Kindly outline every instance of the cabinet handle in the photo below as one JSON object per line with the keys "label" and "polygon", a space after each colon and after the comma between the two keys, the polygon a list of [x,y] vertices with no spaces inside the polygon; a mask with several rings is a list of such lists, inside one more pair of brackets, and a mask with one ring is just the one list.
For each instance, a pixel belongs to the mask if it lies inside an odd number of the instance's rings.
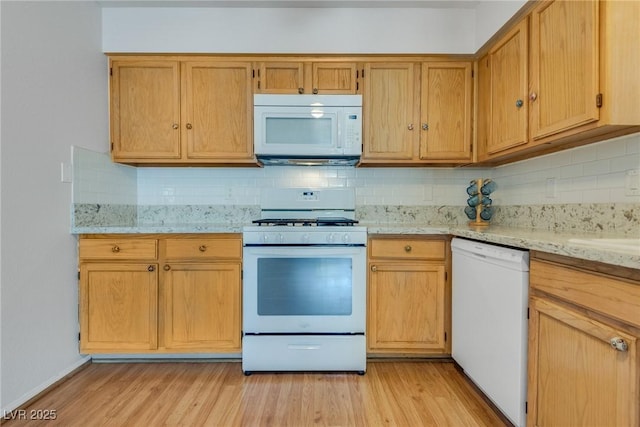
{"label": "cabinet handle", "polygon": [[427,123],[423,123],[422,126],[422,130],[429,130],[429,125]]}
{"label": "cabinet handle", "polygon": [[118,245],[114,245],[111,250],[112,250],[113,253],[119,253],[120,251],[120,247]]}
{"label": "cabinet handle", "polygon": [[304,88],[300,87],[298,89],[298,93],[301,94],[305,93],[304,92]]}
{"label": "cabinet handle", "polygon": [[200,252],[205,252],[207,250],[207,246],[205,245],[200,245],[202,246],[198,246],[200,247],[198,248]]}
{"label": "cabinet handle", "polygon": [[520,99],[518,99],[515,104],[517,108],[521,108],[523,105],[523,101]]}
{"label": "cabinet handle", "polygon": [[317,88],[313,88],[313,94],[318,94],[318,92],[319,92]]}
{"label": "cabinet handle", "polygon": [[372,265],[371,268],[370,268],[372,272],[377,272],[377,267],[376,265]]}
{"label": "cabinet handle", "polygon": [[404,248],[405,252],[411,252],[412,248],[410,245],[406,245]]}
{"label": "cabinet handle", "polygon": [[186,128],[190,130],[193,127],[191,123],[187,123],[186,126]]}
{"label": "cabinet handle", "polygon": [[628,350],[628,345],[627,343],[623,338],[619,337],[612,337],[610,341],[611,347],[618,351],[625,352]]}
{"label": "cabinet handle", "polygon": [[537,94],[534,92],[532,92],[529,96],[530,101],[534,102],[537,98]]}
{"label": "cabinet handle", "polygon": [[155,271],[155,266],[151,265],[149,265],[147,269],[150,273],[151,272]]}
{"label": "cabinet handle", "polygon": [[175,130],[179,128],[179,125],[177,123],[173,123],[172,126],[173,129]]}
{"label": "cabinet handle", "polygon": [[408,130],[412,130],[414,129],[414,125],[412,123],[407,126]]}
{"label": "cabinet handle", "polygon": [[171,266],[167,264],[165,264],[163,268],[165,270],[163,271],[167,271],[171,270]]}

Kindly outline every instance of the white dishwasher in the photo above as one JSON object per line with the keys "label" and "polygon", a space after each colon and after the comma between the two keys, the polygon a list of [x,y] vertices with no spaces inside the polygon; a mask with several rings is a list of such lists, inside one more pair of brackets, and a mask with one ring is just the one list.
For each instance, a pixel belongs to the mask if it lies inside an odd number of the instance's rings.
{"label": "white dishwasher", "polygon": [[515,426],[526,426],[525,412],[527,373],[527,321],[529,253],[525,251],[457,238],[452,239],[452,357],[461,366],[465,373]]}

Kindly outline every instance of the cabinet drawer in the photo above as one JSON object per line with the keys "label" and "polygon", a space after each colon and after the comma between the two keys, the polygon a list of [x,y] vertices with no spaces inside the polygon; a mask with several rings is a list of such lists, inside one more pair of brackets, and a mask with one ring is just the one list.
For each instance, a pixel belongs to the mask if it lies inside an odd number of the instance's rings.
{"label": "cabinet drawer", "polygon": [[405,239],[370,239],[370,257],[409,259],[445,259],[445,242],[440,240],[429,240],[413,239],[409,238]]}
{"label": "cabinet drawer", "polygon": [[129,260],[136,259],[157,259],[157,240],[153,239],[124,239],[81,239],[79,242],[79,257],[82,259],[125,259]]}
{"label": "cabinet drawer", "polygon": [[182,259],[198,260],[215,258],[234,259],[240,259],[242,255],[242,244],[240,239],[208,238],[198,238],[196,239],[166,239],[166,245],[165,249],[166,258],[171,260]]}
{"label": "cabinet drawer", "polygon": [[598,312],[612,318],[640,327],[640,283],[631,283],[608,276],[584,271],[555,264],[532,259],[530,265],[530,285],[532,289],[536,289],[581,306]]}

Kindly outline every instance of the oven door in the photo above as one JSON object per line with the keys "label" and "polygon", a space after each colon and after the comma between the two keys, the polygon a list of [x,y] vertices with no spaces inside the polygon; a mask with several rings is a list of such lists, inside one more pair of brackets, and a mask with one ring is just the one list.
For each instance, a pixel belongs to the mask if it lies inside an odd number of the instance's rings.
{"label": "oven door", "polygon": [[364,333],[366,322],[366,251],[364,246],[249,246],[244,248],[243,311],[243,334],[277,333],[290,334],[339,333]]}

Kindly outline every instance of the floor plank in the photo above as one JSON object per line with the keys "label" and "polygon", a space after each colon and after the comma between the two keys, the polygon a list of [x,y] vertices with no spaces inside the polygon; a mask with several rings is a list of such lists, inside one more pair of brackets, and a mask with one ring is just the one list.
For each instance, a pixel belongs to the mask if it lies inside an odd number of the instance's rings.
{"label": "floor plank", "polygon": [[4,421],[3,427],[43,425],[43,421],[33,418],[54,410],[57,419],[47,421],[45,425],[76,426],[275,426],[281,427],[326,426],[504,426],[503,422],[454,366],[448,362],[410,361],[369,361],[365,376],[349,373],[259,373],[246,377],[242,373],[240,364],[235,362],[163,363],[93,363],[26,408],[24,413],[16,412],[7,415],[27,418]]}

